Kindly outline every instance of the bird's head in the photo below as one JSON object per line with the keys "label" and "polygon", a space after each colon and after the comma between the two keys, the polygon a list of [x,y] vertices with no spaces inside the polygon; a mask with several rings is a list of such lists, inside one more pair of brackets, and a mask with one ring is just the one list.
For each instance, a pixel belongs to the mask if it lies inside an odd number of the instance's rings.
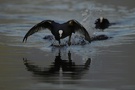
{"label": "bird's head", "polygon": [[63,30],[59,30],[58,32],[59,34],[60,39],[61,38],[63,34]]}

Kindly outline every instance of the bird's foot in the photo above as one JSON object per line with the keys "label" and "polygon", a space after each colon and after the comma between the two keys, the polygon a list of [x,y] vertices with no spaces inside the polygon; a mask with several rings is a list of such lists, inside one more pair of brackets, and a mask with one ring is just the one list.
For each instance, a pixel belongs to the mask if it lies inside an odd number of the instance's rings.
{"label": "bird's foot", "polygon": [[72,45],[71,44],[71,42],[68,42],[68,46]]}

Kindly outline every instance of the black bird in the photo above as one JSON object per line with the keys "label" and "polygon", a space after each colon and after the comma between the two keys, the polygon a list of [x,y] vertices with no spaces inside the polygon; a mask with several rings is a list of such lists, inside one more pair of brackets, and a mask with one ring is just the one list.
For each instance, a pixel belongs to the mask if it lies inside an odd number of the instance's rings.
{"label": "black bird", "polygon": [[60,39],[67,38],[65,37],[69,36],[68,45],[71,45],[71,39],[72,33],[76,33],[74,32],[79,31],[81,35],[82,34],[85,38],[85,40],[88,40],[86,41],[91,42],[91,39],[87,31],[78,21],[74,20],[70,20],[66,22],[61,24],[56,22],[52,20],[43,20],[43,21],[37,24],[30,29],[24,37],[23,40],[23,42],[28,40],[26,39],[31,35],[39,31],[39,30],[46,29],[50,30],[52,34],[53,34],[55,38],[59,43],[59,44],[61,43]]}
{"label": "black bird", "polygon": [[102,31],[110,26],[110,24],[109,20],[103,17],[98,18],[95,22],[95,28],[97,29],[101,29]]}

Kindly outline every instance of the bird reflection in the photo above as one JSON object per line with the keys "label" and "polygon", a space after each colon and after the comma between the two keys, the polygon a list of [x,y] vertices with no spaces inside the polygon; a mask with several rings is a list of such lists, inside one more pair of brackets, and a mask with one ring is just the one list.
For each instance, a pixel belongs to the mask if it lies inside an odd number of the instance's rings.
{"label": "bird reflection", "polygon": [[75,62],[72,61],[71,57],[71,53],[69,50],[68,54],[68,58],[69,59],[65,60],[62,59],[60,49],[58,55],[55,56],[55,59],[53,63],[52,61],[52,66],[51,64],[48,68],[44,67],[41,68],[40,66],[36,65],[35,65],[28,60],[27,58],[23,58],[24,65],[25,65],[27,70],[35,74],[36,75],[41,75],[45,76],[48,75],[48,77],[58,74],[63,73],[61,74],[68,75],[76,75],[81,76],[79,75],[84,74],[84,72],[88,70],[91,62],[91,60],[89,57],[83,65],[76,65]]}

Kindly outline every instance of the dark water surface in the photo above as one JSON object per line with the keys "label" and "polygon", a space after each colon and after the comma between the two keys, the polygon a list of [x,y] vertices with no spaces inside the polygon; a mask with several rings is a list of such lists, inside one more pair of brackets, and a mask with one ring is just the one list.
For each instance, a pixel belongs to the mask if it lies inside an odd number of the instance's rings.
{"label": "dark water surface", "polygon": [[[0,0],[0,90],[135,90],[135,11],[134,0],[115,0],[111,1],[105,0],[74,0],[28,0]],[[22,43],[22,39],[26,33],[32,26],[45,19],[50,19],[62,22],[66,21],[70,19],[75,19],[81,23],[88,31],[91,36],[97,34],[104,34],[113,37],[107,40],[98,41],[94,41],[90,44],[82,45],[73,45],[69,47],[65,46],[59,48],[50,46],[53,42],[48,40],[43,40],[44,35],[50,35],[50,31],[42,31],[28,38],[28,43]],[[111,26],[103,32],[94,29],[94,23],[96,19],[101,16],[108,18],[112,23],[118,23],[115,25]],[[76,41],[73,37],[72,42]]]}

